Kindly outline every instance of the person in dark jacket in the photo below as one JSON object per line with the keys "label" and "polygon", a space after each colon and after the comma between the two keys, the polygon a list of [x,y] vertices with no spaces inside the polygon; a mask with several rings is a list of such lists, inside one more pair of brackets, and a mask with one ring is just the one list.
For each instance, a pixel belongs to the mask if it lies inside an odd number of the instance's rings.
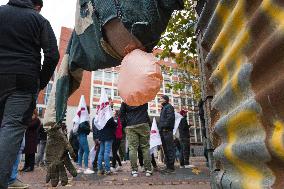
{"label": "person in dark jacket", "polygon": [[39,144],[38,145],[38,152],[36,160],[36,164],[37,166],[41,165],[43,166],[45,165],[44,158],[45,149],[47,140],[47,133],[43,127],[43,124],[41,124],[37,131],[38,133]]}
{"label": "person in dark jacket", "polygon": [[158,126],[159,132],[161,137],[163,149],[164,150],[166,167],[162,172],[166,174],[170,174],[175,172],[174,161],[175,163],[175,149],[173,135],[173,131],[175,123],[175,115],[173,106],[169,103],[169,97],[165,95],[161,97],[161,99],[162,109],[160,115],[160,120]]}
{"label": "person in dark jacket", "polygon": [[31,123],[29,124],[25,134],[25,147],[23,152],[25,155],[25,163],[23,168],[22,171],[26,172],[30,172],[34,170],[35,160],[35,154],[37,151],[37,142],[38,140],[37,129],[40,127],[41,123],[37,115],[37,111],[35,109],[34,111]]}
{"label": "person in dark jacket", "polygon": [[126,120],[126,136],[129,143],[129,148],[131,165],[132,171],[131,173],[133,177],[138,177],[137,154],[139,144],[143,153],[144,164],[146,172],[146,176],[151,176],[152,174],[152,170],[149,150],[150,144],[149,145],[150,135],[150,126],[149,128],[150,119],[148,113],[148,105],[147,103],[140,106],[130,106],[125,103],[122,103],[121,106],[120,110],[121,114],[121,118]]}
{"label": "person in dark jacket", "polygon": [[98,157],[98,175],[102,175],[103,174],[103,170],[102,163],[104,159],[105,165],[105,175],[109,175],[111,174],[110,165],[110,154],[112,146],[113,140],[115,139],[115,135],[117,124],[114,120],[113,116],[112,118],[108,120],[104,128],[98,131],[100,144],[100,149]]}
{"label": "person in dark jacket", "polygon": [[[16,159],[24,133],[31,119],[33,111],[35,108],[37,95],[38,91],[44,89],[53,74],[59,59],[59,53],[56,38],[49,22],[39,13],[43,5],[42,0],[9,0],[8,4],[0,7],[0,72],[0,153],[0,188],[7,188],[9,178],[11,174],[12,166]],[[43,50],[44,56],[43,64],[41,64],[41,50]]]}
{"label": "person in dark jacket", "polygon": [[73,150],[75,154],[75,158],[73,160],[77,163],[78,163],[78,159],[79,143],[78,138],[76,132],[75,134],[72,128],[69,135],[69,143],[70,143]]}
{"label": "person in dark jacket", "polygon": [[179,126],[180,144],[180,149],[181,147],[180,154],[180,164],[181,168],[189,168],[193,167],[189,164],[190,146],[190,143],[189,136],[190,138],[189,131],[190,128],[187,121],[187,113],[185,110],[181,110],[180,113],[183,117],[180,122]]}

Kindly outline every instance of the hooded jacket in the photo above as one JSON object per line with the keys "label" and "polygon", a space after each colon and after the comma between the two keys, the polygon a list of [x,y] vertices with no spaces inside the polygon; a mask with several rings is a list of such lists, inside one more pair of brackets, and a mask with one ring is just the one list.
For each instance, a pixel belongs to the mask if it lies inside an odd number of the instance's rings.
{"label": "hooded jacket", "polygon": [[[0,37],[1,35],[0,44],[0,76],[4,77],[8,75],[13,76],[17,75],[15,86],[17,88],[21,88],[35,91],[33,90],[43,89],[49,81],[55,69],[59,59],[59,55],[56,38],[49,22],[33,8],[33,3],[29,0],[9,0],[7,5],[0,6]],[[41,50],[43,50],[44,56],[43,64],[41,66]]]}
{"label": "hooded jacket", "polygon": [[172,130],[174,129],[175,121],[175,116],[174,109],[172,105],[168,103],[164,103],[160,115],[160,120],[158,126],[159,130],[165,130],[163,129]]}

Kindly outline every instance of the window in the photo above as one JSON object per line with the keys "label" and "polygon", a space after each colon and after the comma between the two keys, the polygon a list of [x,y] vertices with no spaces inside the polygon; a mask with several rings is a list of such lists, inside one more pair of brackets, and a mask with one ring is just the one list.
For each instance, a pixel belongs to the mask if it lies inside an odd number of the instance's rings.
{"label": "window", "polygon": [[193,101],[192,98],[188,98],[187,100],[188,106],[192,106]]}
{"label": "window", "polygon": [[119,77],[118,73],[114,73],[113,78],[114,76],[114,82],[117,83],[118,79],[118,75]]}
{"label": "window", "polygon": [[41,119],[43,116],[43,108],[41,107],[36,108],[38,109],[37,112],[38,110],[38,115]]}
{"label": "window", "polygon": [[112,82],[112,72],[105,72],[105,73],[104,77],[106,82]]}
{"label": "window", "polygon": [[101,95],[101,88],[99,87],[94,87],[94,95],[99,96]]}
{"label": "window", "polygon": [[170,90],[167,86],[165,89],[165,94],[170,94],[171,92],[171,88]]}
{"label": "window", "polygon": [[95,80],[102,80],[102,71],[97,70],[99,71],[94,71],[94,76]]}
{"label": "window", "polygon": [[179,106],[179,98],[173,98],[173,102],[174,106]]}
{"label": "window", "polygon": [[113,96],[111,94],[111,89],[109,88],[105,88],[105,91],[108,97],[109,97]]}
{"label": "window", "polygon": [[46,105],[48,102],[49,97],[52,89],[52,84],[50,83],[49,82],[45,90],[44,97],[44,104]]}
{"label": "window", "polygon": [[117,89],[113,89],[114,95],[114,97],[118,97],[119,95],[118,90]]}
{"label": "window", "polygon": [[185,98],[181,98],[181,104],[182,106],[186,106],[186,99]]}

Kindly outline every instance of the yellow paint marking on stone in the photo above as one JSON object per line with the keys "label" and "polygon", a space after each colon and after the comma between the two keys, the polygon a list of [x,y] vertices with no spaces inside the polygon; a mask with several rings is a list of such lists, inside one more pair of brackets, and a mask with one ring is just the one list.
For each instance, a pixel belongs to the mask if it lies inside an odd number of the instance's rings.
{"label": "yellow paint marking on stone", "polygon": [[238,158],[234,153],[232,148],[235,143],[239,140],[239,138],[237,134],[240,129],[240,126],[250,127],[254,127],[259,124],[260,124],[260,122],[257,117],[257,113],[253,111],[246,110],[241,112],[237,114],[228,121],[227,129],[228,137],[228,144],[225,148],[225,155],[230,162],[236,167],[242,177],[242,181],[239,182],[241,182],[244,189],[261,189],[264,176],[264,175],[260,173],[262,172],[252,165],[249,164]]}
{"label": "yellow paint marking on stone", "polygon": [[278,120],[274,122],[275,129],[274,129],[270,143],[271,145],[272,150],[282,159],[284,160],[284,123],[282,121]]}
{"label": "yellow paint marking on stone", "polygon": [[236,63],[237,61],[240,57],[239,57],[241,53],[240,52],[244,50],[244,49],[247,45],[249,41],[249,33],[245,28],[237,38],[231,48],[224,56],[221,60],[218,66],[218,69],[215,69],[212,75],[214,77],[216,77],[222,80],[222,88],[224,87],[230,78],[229,77],[229,72],[226,64],[231,63]]}
{"label": "yellow paint marking on stone", "polygon": [[284,9],[272,2],[272,0],[263,0],[262,4],[262,8],[267,15],[268,13],[268,17],[269,16],[273,19],[275,23],[281,26],[283,26],[284,24]]}
{"label": "yellow paint marking on stone", "polygon": [[235,36],[238,31],[240,31],[241,28],[244,23],[245,19],[244,10],[244,0],[239,0],[232,13],[229,17],[228,20],[224,21],[224,25],[217,39],[212,48],[212,51],[214,51],[222,48],[225,53],[229,47],[230,48],[231,41],[233,40],[233,36]]}
{"label": "yellow paint marking on stone", "polygon": [[222,25],[226,20],[227,18],[230,13],[230,10],[224,5],[220,3],[219,3],[216,9],[216,13],[221,20],[222,21]]}

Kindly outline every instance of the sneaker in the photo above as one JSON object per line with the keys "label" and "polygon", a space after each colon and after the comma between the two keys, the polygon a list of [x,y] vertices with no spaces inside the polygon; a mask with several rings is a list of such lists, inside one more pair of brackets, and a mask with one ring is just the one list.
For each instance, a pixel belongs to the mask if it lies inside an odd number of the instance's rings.
{"label": "sneaker", "polygon": [[167,168],[163,170],[160,172],[163,174],[173,174],[176,172],[174,171],[176,170]]}
{"label": "sneaker", "polygon": [[84,169],[83,168],[79,168],[78,170],[77,168],[77,173],[79,174],[84,172]]}
{"label": "sneaker", "polygon": [[185,168],[185,166],[180,166],[181,169]]}
{"label": "sneaker", "polygon": [[116,169],[117,172],[122,170],[122,166],[117,166]]}
{"label": "sneaker", "polygon": [[16,179],[13,183],[8,185],[8,189],[25,189],[29,188],[30,185],[26,184],[25,184],[21,181],[18,179]]}
{"label": "sneaker", "polygon": [[87,168],[84,172],[84,174],[88,174],[86,175],[91,174],[92,174],[96,173],[89,168]]}
{"label": "sneaker", "polygon": [[147,176],[145,177],[149,177],[152,176],[153,172],[152,174],[152,171],[147,170],[145,175]]}
{"label": "sneaker", "polygon": [[107,171],[106,170],[105,175],[112,175],[112,171]]}
{"label": "sneaker", "polygon": [[188,169],[189,168],[194,168],[196,166],[192,165],[185,165],[184,167]]}
{"label": "sneaker", "polygon": [[125,164],[126,164],[126,161],[123,161],[120,163]]}
{"label": "sneaker", "polygon": [[116,169],[112,167],[110,169],[111,172],[116,172]]}
{"label": "sneaker", "polygon": [[97,174],[98,176],[102,176],[104,174],[102,170],[98,170]]}
{"label": "sneaker", "polygon": [[132,177],[138,177],[138,172],[136,171],[132,171],[131,173]]}

